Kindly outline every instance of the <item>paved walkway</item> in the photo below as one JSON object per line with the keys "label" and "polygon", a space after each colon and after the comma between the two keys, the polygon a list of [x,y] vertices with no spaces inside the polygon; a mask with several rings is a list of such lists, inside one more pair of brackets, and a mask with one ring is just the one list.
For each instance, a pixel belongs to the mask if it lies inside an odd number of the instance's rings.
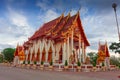
{"label": "paved walkway", "polygon": [[24,69],[12,67],[2,66],[0,64],[0,80],[120,80],[120,78],[117,77],[120,75],[120,69],[119,71],[115,71],[99,72],[65,72],[49,71],[34,70],[30,69]]}

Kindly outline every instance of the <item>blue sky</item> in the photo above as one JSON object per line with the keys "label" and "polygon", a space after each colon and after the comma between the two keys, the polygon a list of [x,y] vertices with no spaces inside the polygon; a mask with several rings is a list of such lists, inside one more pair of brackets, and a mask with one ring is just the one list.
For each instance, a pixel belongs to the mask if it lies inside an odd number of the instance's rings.
{"label": "blue sky", "polygon": [[27,40],[27,38],[31,36],[34,32],[37,29],[44,23],[53,19],[59,16],[64,12],[65,15],[67,15],[70,10],[72,10],[71,13],[72,15],[76,14],[77,10],[81,7],[80,12],[82,24],[84,28],[86,35],[91,45],[87,50],[87,52],[93,51],[97,51],[98,47],[98,43],[100,40],[103,44],[104,41],[107,41],[109,45],[110,43],[115,41],[116,43],[118,40],[118,38],[116,24],[115,19],[114,12],[111,6],[113,2],[117,3],[117,7],[118,21],[120,26],[120,0],[0,0],[0,50],[1,50],[7,47],[15,47],[18,42],[21,44],[25,41]]}

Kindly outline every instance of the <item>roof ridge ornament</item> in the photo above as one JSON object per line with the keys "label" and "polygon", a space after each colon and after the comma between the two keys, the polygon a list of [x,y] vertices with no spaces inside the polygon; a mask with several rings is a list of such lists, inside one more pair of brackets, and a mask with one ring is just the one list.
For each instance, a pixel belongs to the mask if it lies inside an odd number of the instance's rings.
{"label": "roof ridge ornament", "polygon": [[77,14],[79,14],[81,9],[81,5],[80,8],[78,10]]}
{"label": "roof ridge ornament", "polygon": [[70,13],[72,12],[72,10],[71,8],[68,14],[69,18],[71,15]]}
{"label": "roof ridge ornament", "polygon": [[62,11],[64,12],[60,15],[63,17],[64,17],[65,10]]}

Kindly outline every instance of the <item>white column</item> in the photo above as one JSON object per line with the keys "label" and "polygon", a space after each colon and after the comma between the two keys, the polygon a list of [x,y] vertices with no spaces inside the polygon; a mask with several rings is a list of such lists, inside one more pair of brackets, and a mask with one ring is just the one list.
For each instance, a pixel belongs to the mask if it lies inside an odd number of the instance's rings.
{"label": "white column", "polygon": [[[37,42],[35,40],[34,44],[33,48],[34,46],[34,51],[33,49],[34,53],[34,56],[35,60],[36,60],[37,54],[38,48],[37,50],[38,46],[37,48]],[[37,62],[38,61],[36,61],[36,62]]]}
{"label": "white column", "polygon": [[84,42],[82,42],[82,58],[83,64],[85,60],[84,59]]}
{"label": "white column", "polygon": [[33,43],[35,44],[34,47],[35,53],[37,56],[37,54],[39,47],[39,43],[37,41]]}
{"label": "white column", "polygon": [[66,43],[64,42],[62,46],[62,51],[63,49],[62,54],[62,62],[64,65],[66,58]]}
{"label": "white column", "polygon": [[50,48],[50,45],[51,43],[49,39],[47,44],[47,39],[45,42],[45,49],[46,53],[45,62],[48,62],[48,52]]}
{"label": "white column", "polygon": [[69,53],[70,55],[69,48],[69,38],[68,36],[67,43],[67,51],[66,58],[69,64]]}
{"label": "white column", "polygon": [[55,61],[55,45],[54,47],[53,42],[51,42],[52,54],[52,58],[53,64]]}
{"label": "white column", "polygon": [[59,60],[59,53],[61,49],[61,43],[57,43],[59,44],[56,44],[56,49],[55,47],[56,53],[56,60]]}
{"label": "white column", "polygon": [[81,35],[79,33],[79,60],[81,64]]}
{"label": "white column", "polygon": [[54,57],[55,54],[55,51],[53,51],[52,54],[52,61],[55,62],[55,57],[54,59],[55,55]]}
{"label": "white column", "polygon": [[42,52],[40,50],[40,62],[42,62]]}
{"label": "white column", "polygon": [[84,43],[84,63],[86,60],[86,47]]}
{"label": "white column", "polygon": [[48,51],[46,51],[46,55],[45,62],[48,62]]}
{"label": "white column", "polygon": [[32,47],[30,47],[30,64],[32,64]]}
{"label": "white column", "polygon": [[72,30],[71,39],[71,45],[72,55],[73,55],[74,46],[73,42],[74,44],[73,36],[73,32]]}
{"label": "white column", "polygon": [[30,63],[32,63],[32,53],[30,53]]}
{"label": "white column", "polygon": [[25,58],[25,62],[27,65],[28,54],[28,50],[25,50],[26,60]]}
{"label": "white column", "polygon": [[37,55],[37,54],[34,54],[35,59],[36,61]]}
{"label": "white column", "polygon": [[40,47],[40,64],[42,60],[42,54],[44,46],[43,40],[42,42],[41,40],[39,45]]}

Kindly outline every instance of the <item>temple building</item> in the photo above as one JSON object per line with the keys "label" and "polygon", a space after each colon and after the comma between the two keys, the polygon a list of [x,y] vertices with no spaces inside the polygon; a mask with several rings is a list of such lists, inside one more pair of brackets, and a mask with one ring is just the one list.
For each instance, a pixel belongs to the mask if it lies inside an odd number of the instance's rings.
{"label": "temple building", "polygon": [[100,42],[99,42],[98,55],[97,63],[99,64],[104,63],[106,67],[109,67],[110,65],[110,56],[107,44],[107,42],[104,43],[106,44],[100,44]]}
{"label": "temple building", "polygon": [[25,59],[24,47],[19,45],[18,43],[15,51],[14,54],[14,65],[20,64],[23,63],[23,62]]}
{"label": "temple building", "polygon": [[53,61],[53,63],[59,63],[64,64],[67,59],[68,63],[68,64],[75,63],[79,60],[82,63],[84,63],[86,59],[86,50],[87,46],[91,46],[90,45],[85,34],[80,17],[80,15],[79,11],[74,15],[72,17],[70,13],[67,14],[69,15],[64,16],[64,14],[60,14],[62,15],[53,20],[43,24],[24,44],[24,46],[26,57],[26,62],[29,61],[30,61],[31,65],[34,61],[37,61],[37,64],[40,64],[41,60],[42,61],[46,63],[50,63],[48,62]]}

